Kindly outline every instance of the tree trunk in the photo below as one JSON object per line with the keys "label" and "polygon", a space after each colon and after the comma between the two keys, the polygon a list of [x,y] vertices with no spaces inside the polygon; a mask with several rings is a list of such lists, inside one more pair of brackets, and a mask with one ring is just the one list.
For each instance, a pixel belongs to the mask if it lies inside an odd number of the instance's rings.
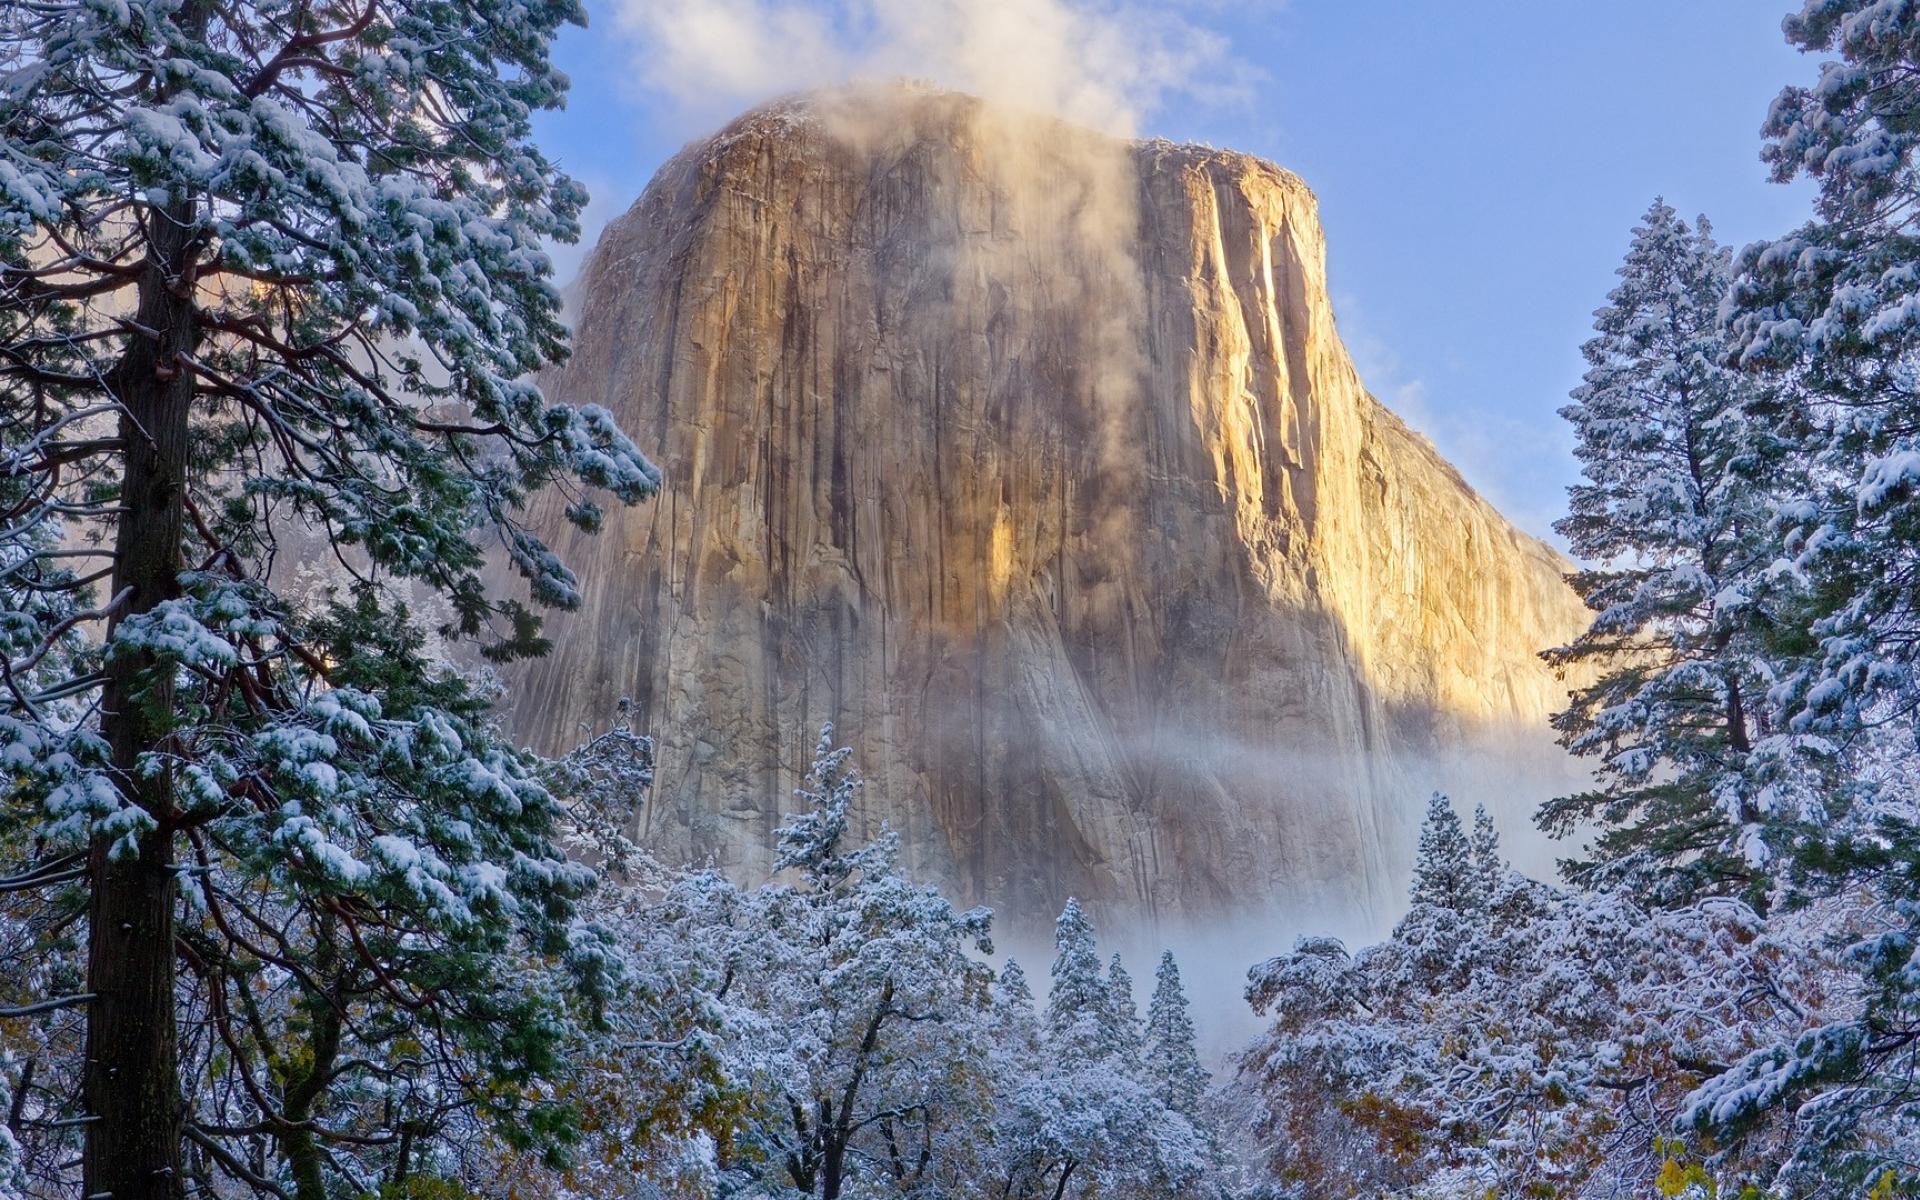
{"label": "tree trunk", "polygon": [[[306,1060],[303,1071],[286,1085],[282,1115],[286,1123],[279,1139],[295,1183],[295,1200],[326,1200],[327,1192],[322,1166],[322,1149],[311,1127],[339,1059],[344,1015],[349,1003],[350,989],[338,978],[332,980],[329,994],[310,996],[302,1003],[308,1010],[311,1033],[299,1058]],[[316,973],[334,970],[337,961],[332,918],[321,918],[315,966]]]}
{"label": "tree trunk", "polygon": [[838,1200],[843,1188],[845,1145],[837,1136],[829,1140],[824,1153],[821,1170],[821,1200]]}
{"label": "tree trunk", "polygon": [[1053,1200],[1060,1200],[1064,1197],[1071,1178],[1077,1165],[1077,1160],[1065,1163],[1056,1187],[1053,1193]]}
{"label": "tree trunk", "polygon": [[[104,693],[101,727],[124,798],[158,823],[130,853],[113,858],[107,837],[96,836],[90,849],[89,990],[96,995],[89,1015],[84,1082],[87,1114],[83,1196],[120,1200],[173,1200],[184,1192],[180,1152],[183,1112],[178,1075],[175,1012],[175,802],[170,775],[142,778],[135,769],[139,756],[164,744],[174,720],[171,674],[140,654],[113,663]],[[110,382],[123,408],[119,428],[126,445],[112,589],[131,591],[115,622],[177,595],[183,552],[184,499],[192,377],[178,358],[195,347],[192,306],[195,204],[188,199],[148,211],[149,258],[139,286],[135,321],[154,336],[134,335]]]}
{"label": "tree trunk", "polygon": [[1743,755],[1750,752],[1751,744],[1747,730],[1747,723],[1739,680],[1730,672],[1727,681],[1727,711],[1726,716],[1730,749]]}
{"label": "tree trunk", "polygon": [[[317,1062],[313,1072],[302,1081],[302,1097],[290,1099],[283,1114],[288,1124],[278,1139],[295,1183],[295,1200],[326,1200],[327,1193],[322,1166],[322,1154],[318,1140],[312,1130],[313,1104],[309,1094],[319,1092],[322,1067]],[[326,1068],[331,1069],[333,1059],[330,1054],[326,1060]]]}

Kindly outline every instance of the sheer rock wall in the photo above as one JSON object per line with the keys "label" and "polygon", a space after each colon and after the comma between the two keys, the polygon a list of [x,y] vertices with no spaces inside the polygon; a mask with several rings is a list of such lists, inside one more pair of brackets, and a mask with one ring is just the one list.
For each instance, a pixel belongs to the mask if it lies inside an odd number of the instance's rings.
{"label": "sheer rock wall", "polygon": [[576,356],[545,383],[558,399],[607,405],[664,467],[668,485],[652,504],[612,514],[600,536],[557,538],[582,580],[583,610],[551,623],[556,652],[511,680],[515,729],[539,748],[559,750],[629,695],[660,742],[657,786],[640,831],[668,857],[711,859],[743,877],[762,876],[818,726],[832,719],[867,774],[861,819],[895,829],[915,870],[1026,925],[1048,918],[1069,893],[1110,912],[1170,920],[1276,907],[1384,915],[1398,904],[1413,826],[1435,781],[1539,754],[1545,716],[1565,694],[1535,654],[1570,637],[1585,620],[1555,552],[1511,526],[1417,435],[1367,394],[1335,330],[1313,193],[1291,173],[1236,152],[1118,139],[940,92],[888,87],[816,95],[762,109],[676,156],[598,243],[579,286]]}

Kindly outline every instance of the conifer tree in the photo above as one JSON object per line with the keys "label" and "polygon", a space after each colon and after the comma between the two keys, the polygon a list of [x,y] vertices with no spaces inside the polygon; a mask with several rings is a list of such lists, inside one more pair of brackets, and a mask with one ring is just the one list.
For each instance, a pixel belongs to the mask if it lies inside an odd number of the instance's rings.
{"label": "conifer tree", "polygon": [[1062,1059],[1093,1060],[1113,1051],[1115,1044],[1110,987],[1102,975],[1092,927],[1075,898],[1070,897],[1056,921],[1054,959],[1044,1025],[1049,1044]]}
{"label": "conifer tree", "polygon": [[929,1144],[975,1100],[966,1081],[985,1069],[978,1020],[987,1004],[988,970],[972,955],[992,952],[987,909],[957,910],[934,889],[913,884],[897,871],[898,838],[886,831],[864,844],[853,839],[849,808],[862,783],[846,748],[835,748],[829,726],[821,732],[808,773],[796,794],[806,806],[779,829],[776,869],[797,874],[795,885],[773,884],[749,894],[718,931],[701,911],[697,935],[721,938],[718,957],[729,977],[727,1004],[748,1006],[735,1071],[750,1082],[756,1101],[741,1117],[742,1137],[760,1149],[766,1163],[741,1165],[757,1183],[835,1200],[844,1194],[871,1195],[884,1177],[903,1193],[934,1191],[934,1169],[946,1165]]}
{"label": "conifer tree", "polygon": [[1200,1106],[1211,1076],[1199,1062],[1195,1032],[1176,960],[1169,950],[1162,954],[1156,973],[1156,984],[1148,1009],[1144,1057],[1145,1072],[1165,1107],[1196,1122],[1200,1118]]}
{"label": "conifer tree", "polygon": [[[519,516],[535,489],[563,487],[575,525],[597,526],[593,487],[633,503],[657,488],[658,474],[603,410],[549,404],[529,379],[567,345],[543,241],[576,238],[583,193],[531,144],[530,115],[560,103],[567,83],[547,55],[557,29],[583,19],[575,0],[393,4],[380,0],[179,0],[171,3],[5,5],[0,13],[0,328],[0,570],[32,582],[38,608],[6,599],[0,730],[9,822],[33,825],[31,878],[65,880],[75,855],[84,863],[86,990],[46,999],[86,1013],[80,1108],[60,1118],[85,1133],[79,1194],[137,1200],[235,1188],[319,1195],[360,1185],[342,1157],[399,1153],[392,1178],[460,1103],[528,1146],[559,1144],[565,1121],[527,1085],[552,1066],[567,1003],[522,956],[563,964],[577,953],[569,906],[592,880],[553,845],[555,808],[527,757],[495,739],[483,700],[427,649],[421,603],[446,609],[441,632],[502,660],[543,649],[534,611],[487,584],[482,571],[496,548],[538,605],[577,606],[573,576]],[[319,598],[291,595],[274,565],[296,555],[338,562],[346,582]],[[378,1091],[431,1098],[431,1113],[346,1099]],[[189,1110],[182,1076],[222,1083]],[[101,629],[104,639],[71,646],[78,628]]]}
{"label": "conifer tree", "polygon": [[1443,793],[1433,792],[1419,838],[1413,872],[1411,899],[1414,905],[1461,911],[1472,906],[1476,883],[1472,846],[1450,801]]}
{"label": "conifer tree", "polygon": [[1034,998],[1024,970],[1016,960],[1010,958],[998,974],[996,981],[997,996],[1001,1005],[1009,1011],[1034,1013]]}
{"label": "conifer tree", "polygon": [[1018,1056],[1022,1069],[1031,1069],[1032,1058],[1038,1051],[1039,1021],[1034,998],[1024,970],[1016,960],[1009,959],[998,973],[995,981],[993,1008],[996,1031],[1006,1052]]}
{"label": "conifer tree", "polygon": [[[1188,1117],[1162,1102],[1140,1053],[1137,1011],[1123,967],[1103,977],[1091,926],[1077,902],[1070,899],[1056,922],[1056,954],[1037,1063],[1013,1072],[1003,1138],[1014,1151],[994,1194],[1058,1200],[1067,1195],[1155,1196],[1184,1194],[1208,1179],[1215,1166],[1209,1139]],[[1126,985],[1123,1002],[1116,982]]]}
{"label": "conifer tree", "polygon": [[808,770],[795,794],[806,806],[777,831],[778,847],[776,870],[798,870],[814,890],[824,892],[838,888],[865,865],[892,865],[888,856],[896,839],[888,836],[875,842],[849,848],[845,846],[851,823],[851,807],[863,782],[851,763],[852,747],[834,747],[834,726],[827,722],[820,731]]}
{"label": "conifer tree", "polygon": [[1122,1053],[1131,1054],[1139,1050],[1143,1037],[1133,981],[1123,964],[1121,956],[1116,952],[1109,960],[1107,979],[1109,1003],[1115,1043]]}
{"label": "conifer tree", "polygon": [[1844,736],[1920,709],[1920,597],[1910,585],[1920,562],[1920,398],[1912,377],[1920,340],[1920,257],[1908,215],[1920,196],[1914,115],[1920,108],[1915,15],[1904,7],[1867,0],[1809,0],[1782,24],[1789,41],[1802,51],[1835,53],[1814,85],[1784,88],[1768,111],[1762,155],[1778,182],[1807,178],[1820,188],[1813,220],[1787,236],[1747,246],[1736,264],[1727,306],[1733,357],[1753,375],[1790,378],[1811,397],[1811,423],[1800,445],[1809,467],[1781,512],[1787,552],[1811,576],[1816,669],[1782,682],[1786,703],[1822,734]]}
{"label": "conifer tree", "polygon": [[1716,315],[1729,281],[1730,254],[1715,242],[1704,217],[1691,225],[1657,199],[1635,229],[1614,290],[1595,315],[1595,336],[1582,347],[1589,368],[1562,415],[1574,425],[1584,481],[1570,489],[1570,513],[1554,526],[1590,565],[1570,578],[1596,617],[1582,636],[1543,655],[1554,666],[1598,672],[1553,719],[1565,747],[1596,760],[1597,789],[1550,801],[1538,815],[1542,827],[1561,836],[1597,823],[1592,858],[1567,864],[1575,880],[1624,882],[1657,901],[1749,890],[1765,857],[1761,828],[1768,795],[1749,778],[1749,757],[1764,728],[1765,670],[1756,659],[1758,631],[1764,626],[1764,569],[1772,558],[1763,474],[1779,467],[1780,422],[1765,414],[1757,388],[1725,363],[1729,350]]}
{"label": "conifer tree", "polygon": [[1781,26],[1795,48],[1827,57],[1814,83],[1782,89],[1768,111],[1762,156],[1779,182],[1805,178],[1819,188],[1812,218],[1798,230],[1741,251],[1725,308],[1735,362],[1762,380],[1787,382],[1807,398],[1796,471],[1777,518],[1787,567],[1804,578],[1805,661],[1782,665],[1771,695],[1782,718],[1771,741],[1827,770],[1806,770],[1812,794],[1788,843],[1800,895],[1859,895],[1897,920],[1849,934],[1846,958],[1858,971],[1861,1008],[1755,1054],[1701,1088],[1692,1110],[1695,1123],[1724,1139],[1759,1128],[1775,1113],[1794,1114],[1792,1163],[1809,1185],[1851,1184],[1910,1183],[1913,1156],[1888,1152],[1884,1122],[1920,1129],[1920,981],[1913,950],[1920,942],[1920,803],[1912,786],[1915,721],[1920,718],[1920,390],[1920,246],[1911,216],[1920,200],[1920,11],[1881,0],[1806,0]]}
{"label": "conifer tree", "polygon": [[1507,865],[1501,855],[1497,828],[1483,804],[1476,804],[1469,843],[1476,888],[1483,902],[1491,902],[1496,896]]}

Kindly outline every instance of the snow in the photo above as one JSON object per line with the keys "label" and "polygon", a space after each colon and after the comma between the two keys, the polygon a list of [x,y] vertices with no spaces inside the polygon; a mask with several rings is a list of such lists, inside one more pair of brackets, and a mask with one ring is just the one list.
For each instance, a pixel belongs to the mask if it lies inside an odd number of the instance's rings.
{"label": "snow", "polygon": [[[552,483],[577,528],[659,491],[662,473],[604,407],[550,404],[535,381],[565,350],[545,242],[575,230],[583,194],[533,148],[526,122],[565,91],[546,48],[573,4],[402,5],[269,80],[270,38],[239,39],[218,8],[206,36],[179,28],[180,5],[93,0],[0,23],[7,127],[54,134],[0,141],[0,239],[18,274],[100,289],[86,304],[6,309],[13,366],[73,376],[0,424],[1,873],[16,880],[105,844],[112,863],[140,863],[166,818],[182,904],[176,989],[192,1120],[236,1161],[280,1173],[289,1083],[322,1055],[325,1013],[347,1014],[312,1128],[329,1141],[323,1191],[368,1195],[401,1174],[393,1148],[408,1130],[411,1177],[469,1191],[790,1195],[842,1161],[849,1197],[942,1196],[966,1179],[1003,1196],[1217,1194],[1228,1174],[1177,964],[1163,958],[1143,1023],[1126,963],[1101,956],[1088,909],[1062,910],[1043,1013],[1016,965],[987,969],[992,918],[907,877],[893,833],[859,840],[859,777],[829,729],[774,849],[786,878],[760,887],[652,863],[630,840],[653,780],[652,741],[626,723],[555,764],[503,741],[464,657],[475,642],[504,659],[529,649],[485,571],[496,544],[545,606],[584,603],[569,562],[525,520],[536,491]],[[1821,199],[1805,227],[1732,254],[1661,201],[1636,226],[1568,408],[1584,475],[1563,531],[1583,559],[1589,634],[1549,653],[1576,690],[1557,728],[1599,771],[1593,792],[1550,804],[1542,820],[1579,838],[1564,887],[1513,875],[1485,823],[1431,797],[1407,916],[1373,947],[1308,936],[1249,972],[1248,1000],[1272,1021],[1229,1086],[1250,1101],[1259,1170],[1309,1194],[1582,1195],[1805,1193],[1830,1178],[1914,1180],[1885,1148],[1912,1144],[1920,1001],[1915,714],[1920,705],[1919,264],[1908,223],[1920,189],[1920,9],[1908,0],[1809,0],[1783,26],[1794,44],[1833,60],[1769,108],[1764,156],[1777,178],[1812,177]],[[163,598],[97,595],[63,554],[114,528],[119,500],[76,490],[125,468],[106,380],[131,343],[135,281],[99,264],[146,260],[141,217],[191,204],[200,279],[265,277],[190,297],[223,327],[194,349],[196,427],[182,573]],[[26,1116],[0,1132],[0,1192],[74,1153],[80,1010],[8,1019],[0,1089]],[[71,994],[86,972],[86,876],[62,867],[51,899],[26,886],[0,907],[0,987],[9,997]],[[274,541],[296,527],[336,552],[321,594],[283,587]],[[107,681],[128,670],[167,705],[156,737],[103,705]],[[729,137],[817,119],[803,107],[773,105]],[[577,1134],[589,1140],[570,1175],[544,1174]],[[243,1186],[189,1146],[213,1193]],[[116,770],[106,730],[144,737]],[[573,1130],[563,1109],[578,1098],[595,1121]]]}
{"label": "snow", "polygon": [[1883,507],[1895,492],[1905,492],[1920,476],[1920,450],[1903,449],[1891,454],[1868,459],[1856,492],[1857,502],[1862,510],[1869,511]]}

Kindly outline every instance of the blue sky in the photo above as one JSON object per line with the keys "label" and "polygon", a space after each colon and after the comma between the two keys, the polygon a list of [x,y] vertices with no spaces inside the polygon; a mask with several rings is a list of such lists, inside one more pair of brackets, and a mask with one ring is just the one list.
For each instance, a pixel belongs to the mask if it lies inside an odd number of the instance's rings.
{"label": "blue sky", "polygon": [[627,208],[665,157],[756,97],[881,64],[967,87],[1004,46],[983,39],[973,60],[951,62],[926,46],[958,41],[940,21],[984,28],[1022,50],[1053,45],[1051,64],[1021,63],[1022,83],[1054,70],[1059,96],[1108,100],[1138,132],[1233,147],[1269,158],[1301,174],[1320,197],[1337,319],[1369,388],[1426,434],[1510,517],[1544,537],[1577,470],[1558,409],[1582,370],[1579,350],[1636,218],[1657,193],[1687,213],[1705,212],[1731,245],[1786,231],[1806,216],[1810,192],[1769,183],[1757,156],[1767,103],[1783,84],[1811,80],[1817,64],[1789,49],[1778,31],[1785,0],[1534,0],[1530,3],[1357,0],[1177,0],[1127,7],[1118,0],[588,0],[591,27],[564,35],[557,56],[575,83],[567,111],[541,118],[541,140],[594,193],[594,226]]}

